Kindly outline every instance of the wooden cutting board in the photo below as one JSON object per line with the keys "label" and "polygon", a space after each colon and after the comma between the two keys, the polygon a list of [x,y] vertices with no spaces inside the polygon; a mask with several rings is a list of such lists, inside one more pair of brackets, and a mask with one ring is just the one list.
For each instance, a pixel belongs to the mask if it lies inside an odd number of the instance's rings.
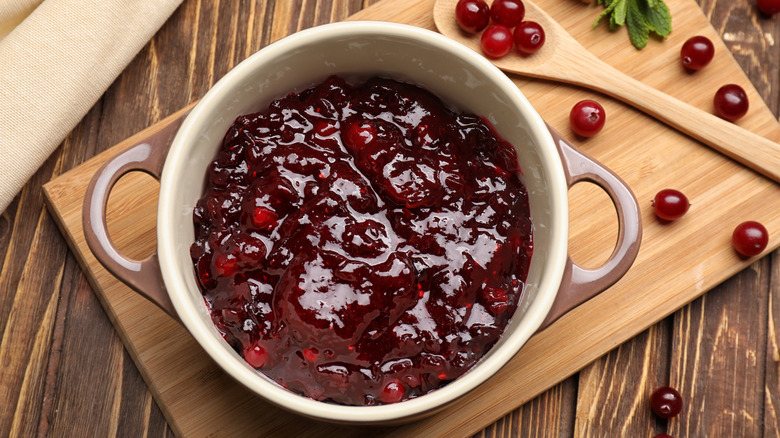
{"label": "wooden cutting board", "polygon": [[[532,338],[516,357],[493,378],[450,408],[428,419],[395,428],[356,428],[326,424],[295,416],[260,400],[221,372],[182,327],[109,274],[96,262],[86,245],[81,228],[81,207],[87,182],[105,160],[170,122],[167,118],[44,185],[49,208],[175,433],[179,436],[336,436],[343,437],[368,435],[403,436],[425,432],[425,436],[464,436],[478,431],[741,270],[752,261],[737,257],[730,245],[730,233],[739,222],[750,219],[763,222],[770,231],[770,251],[780,245],[780,186],[619,102],[580,88],[512,77],[548,123],[568,135],[568,109],[581,98],[596,98],[607,108],[606,129],[594,138],[573,142],[617,172],[631,186],[641,204],[645,238],[636,264],[621,281]],[[710,112],[714,90],[726,83],[738,83],[748,90],[752,110],[739,124],[774,141],[780,141],[780,127],[693,0],[666,0],[674,18],[674,32],[667,41],[652,40],[642,52],[631,47],[624,28],[612,33],[603,26],[593,30],[590,25],[603,8],[574,1],[535,0],[598,57],[636,78]],[[155,249],[155,223],[158,184],[150,176],[134,174],[122,179],[109,200],[109,230],[119,247],[133,257],[144,257]],[[616,217],[607,196],[588,185],[577,185],[570,192],[571,234],[570,251],[576,261],[594,267],[609,256],[616,237]],[[433,29],[431,0],[385,0],[351,18],[395,21]],[[706,35],[716,43],[714,65],[692,75],[684,72],[678,60],[679,48],[688,37],[698,34]],[[683,220],[665,224],[654,219],[650,202],[657,190],[668,187],[679,188],[691,198],[692,208]]]}

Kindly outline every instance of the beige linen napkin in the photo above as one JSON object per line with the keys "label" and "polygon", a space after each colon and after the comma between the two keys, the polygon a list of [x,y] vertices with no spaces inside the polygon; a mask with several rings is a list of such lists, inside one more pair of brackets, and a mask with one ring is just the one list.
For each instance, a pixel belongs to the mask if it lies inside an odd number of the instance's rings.
{"label": "beige linen napkin", "polygon": [[43,0],[2,0],[0,6],[0,40],[1,40],[29,15]]}
{"label": "beige linen napkin", "polygon": [[151,38],[183,0],[0,0],[0,30],[15,26],[0,42],[0,212],[4,211],[25,183],[83,117],[140,50]]}

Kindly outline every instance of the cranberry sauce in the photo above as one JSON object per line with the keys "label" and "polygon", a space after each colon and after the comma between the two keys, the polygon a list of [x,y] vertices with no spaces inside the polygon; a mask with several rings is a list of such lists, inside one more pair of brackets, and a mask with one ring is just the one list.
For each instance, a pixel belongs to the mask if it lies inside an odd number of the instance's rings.
{"label": "cranberry sauce", "polygon": [[335,75],[317,86],[272,102],[265,112],[239,116],[224,137],[222,147],[208,169],[205,191],[194,210],[195,238],[190,251],[202,291],[216,328],[247,362],[285,387],[315,399],[350,405],[387,404],[422,395],[455,379],[475,364],[499,338],[521,298],[533,247],[527,193],[519,178],[515,148],[495,135],[487,121],[470,114],[455,114],[432,94],[416,86],[376,77],[354,87]]}

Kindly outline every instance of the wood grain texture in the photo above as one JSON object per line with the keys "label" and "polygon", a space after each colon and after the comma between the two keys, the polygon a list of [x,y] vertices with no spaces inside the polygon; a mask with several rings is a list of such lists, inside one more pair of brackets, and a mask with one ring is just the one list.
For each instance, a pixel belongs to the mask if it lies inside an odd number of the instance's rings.
{"label": "wood grain texture", "polygon": [[770,278],[767,296],[768,305],[766,350],[764,367],[763,422],[762,435],[766,437],[780,436],[780,379],[780,345],[777,334],[777,330],[780,325],[780,279],[780,258],[776,251],[770,260]]}
{"label": "wood grain texture", "polygon": [[[240,60],[259,48],[293,30],[345,17],[367,5],[359,1],[249,1],[187,0],[119,78],[0,217],[0,400],[0,436],[173,436],[150,393],[44,205],[41,185],[202,96],[210,85]],[[575,429],[575,413],[588,412],[595,396],[608,403],[604,410],[641,414],[646,395],[636,388],[650,389],[656,382],[626,384],[628,374],[657,359],[658,350],[647,345],[679,345],[679,354],[669,354],[660,365],[670,377],[697,380],[682,384],[696,388],[698,398],[743,401],[727,407],[734,413],[743,408],[760,427],[751,429],[747,416],[727,415],[720,422],[722,430],[757,431],[755,436],[778,437],[780,400],[777,328],[780,324],[780,258],[776,252],[733,278],[630,342],[592,364],[591,369],[564,381],[481,432],[479,436],[575,436],[619,436],[608,420],[578,416]],[[775,115],[779,112],[780,20],[757,16],[751,0],[700,0],[703,10]],[[707,352],[734,357],[762,347],[763,353],[755,352],[759,370],[750,371],[751,377],[740,380],[750,396],[724,391],[720,385],[707,385],[708,380],[728,380],[750,368],[752,361],[742,360],[719,368],[708,378],[686,357]],[[714,349],[715,339],[704,338],[701,345],[691,331],[694,327],[683,315],[700,314],[696,324],[708,333],[742,334],[748,326],[763,333],[758,341]],[[716,411],[700,410],[699,414],[670,422],[669,430],[680,437],[715,420]],[[746,302],[734,307],[729,300],[745,292],[763,303],[764,315],[758,318]],[[616,43],[615,57],[622,56],[627,38],[609,35]],[[585,245],[584,253],[601,252],[603,245]],[[759,397],[763,416],[758,416],[752,406]],[[583,23],[583,35],[604,35],[586,32],[590,23]],[[626,419],[630,424],[645,424],[643,419]],[[651,436],[660,426],[637,436]]]}
{"label": "wood grain texture", "polygon": [[[716,240],[718,230],[691,226],[697,222],[667,226],[653,220],[651,214],[645,218],[645,247],[653,248],[641,255],[630,274],[621,283],[571,313],[558,324],[532,339],[518,356],[489,381],[442,414],[389,432],[393,436],[425,433],[444,436],[473,432],[572,373],[617,343],[642,330],[660,314],[669,313],[718,282],[725,273],[747,264],[734,258],[733,251]],[[293,423],[286,414],[270,409],[237,385],[229,386],[212,362],[204,361],[190,337],[168,321],[150,317],[150,305],[121,285],[92,260],[80,234],[80,205],[86,179],[103,158],[102,154],[47,185],[47,193],[56,213],[110,316],[152,390],[177,434],[211,435],[218,432],[229,435],[262,428],[263,433],[277,433],[282,426],[297,433],[350,434],[338,428],[298,420]],[[615,170],[624,175],[631,175],[631,167],[636,165],[634,153],[639,152],[656,161],[652,184],[645,180],[628,180],[637,192],[653,190],[659,179],[693,178],[705,193],[695,198],[700,202],[709,197],[721,202],[737,199],[758,211],[776,196],[775,186],[754,178],[752,174],[674,132],[662,130],[655,122],[616,106],[611,118],[616,126],[639,125],[655,135],[657,145],[616,158]],[[153,222],[154,204],[150,189],[137,183],[129,185],[129,191],[116,190],[118,211],[109,218],[118,230],[137,230],[118,237],[139,246],[138,251],[151,251],[154,244]],[[589,249],[606,236],[604,223],[577,205],[594,206],[592,198],[572,197],[573,210],[586,212],[581,216],[572,216],[572,245]],[[569,111],[561,102],[567,92],[538,81],[514,80],[539,110],[561,115]],[[413,22],[430,29],[430,1],[402,9],[387,9],[386,2],[357,14],[354,18],[377,18]],[[637,133],[627,141],[620,130],[611,130],[590,141],[589,147],[626,143],[629,148],[645,138]],[[656,292],[629,278],[652,278],[662,272],[677,279],[675,284]],[[733,220],[729,207],[712,203],[704,220],[717,222]],[[691,253],[679,253],[680,241],[688,241],[691,235],[705,246],[696,258],[684,258]],[[706,21],[694,4],[672,3],[690,17],[699,17],[696,32],[705,30]],[[752,123],[776,123],[766,108],[745,119]],[[683,157],[697,165],[660,175],[657,169],[676,168]],[[199,415],[191,410],[194,404],[205,412],[219,411],[220,421],[202,422],[215,415]],[[738,68],[734,63],[720,65],[720,76],[731,73],[737,78]],[[630,72],[639,65],[630,58],[619,60]],[[707,178],[709,168],[719,168],[722,180]],[[547,5],[568,17],[576,10],[556,8],[556,2]],[[620,155],[622,150],[613,148],[598,156]],[[607,53],[612,46],[596,45],[592,49]],[[651,262],[676,257],[674,265]],[[777,126],[772,125],[766,134],[777,135]],[[692,167],[704,172],[697,176],[689,174]],[[246,412],[262,412],[266,415],[245,416]],[[767,225],[774,230],[771,214]],[[231,408],[238,403],[243,409]],[[667,50],[663,45],[655,50]]]}
{"label": "wood grain texture", "polygon": [[675,316],[675,343],[671,362],[670,383],[686,395],[688,409],[670,424],[671,435],[679,436],[760,436],[763,422],[763,394],[752,389],[762,386],[764,379],[763,367],[765,363],[766,324],[755,324],[756,321],[766,321],[766,286],[768,282],[767,261],[753,264],[744,274],[731,279],[722,287],[732,293],[706,295]]}
{"label": "wood grain texture", "polygon": [[[654,432],[667,432],[676,437],[717,436],[758,436],[773,437],[779,434],[777,411],[780,382],[777,377],[780,356],[774,331],[780,279],[777,274],[777,251],[767,260],[761,261],[715,288],[680,311],[654,326],[656,342],[664,342],[674,346],[668,355],[649,353],[644,360],[659,361],[667,372],[667,376],[657,376],[656,380],[644,379],[645,391],[633,392],[622,389],[613,396],[646,406],[650,392],[657,386],[671,384],[680,387],[688,405],[682,416],[669,422],[657,421]],[[752,5],[744,2],[717,2],[702,0],[698,3],[775,116],[779,114],[780,102],[778,63],[779,50],[775,42],[780,23],[756,15]],[[606,431],[595,416],[577,417],[596,426],[582,428],[578,436],[599,436],[593,430]],[[612,352],[579,373],[580,378],[605,367],[616,353]],[[603,386],[600,382],[588,384],[581,381],[580,388],[592,391]],[[694,358],[708,362],[714,357],[716,366],[709,369]],[[699,315],[700,321],[694,325],[689,321],[692,313]],[[691,332],[705,322],[700,337]],[[719,330],[723,334],[717,343],[711,333]],[[773,269],[768,275],[755,275],[762,270]],[[768,315],[764,316],[763,306],[768,307]],[[578,406],[584,404],[581,392]],[[674,330],[661,328],[674,325]],[[631,358],[622,361],[627,365]],[[607,385],[613,391],[615,385]],[[743,385],[737,391],[735,385]]]}
{"label": "wood grain texture", "polygon": [[[578,409],[575,435],[584,437],[621,436],[641,436],[650,431],[657,433],[663,432],[662,427],[646,406],[645,399],[658,383],[666,381],[669,348],[667,341],[669,328],[664,324],[657,324],[611,352],[580,372],[577,405]],[[604,409],[607,405],[616,409]]]}

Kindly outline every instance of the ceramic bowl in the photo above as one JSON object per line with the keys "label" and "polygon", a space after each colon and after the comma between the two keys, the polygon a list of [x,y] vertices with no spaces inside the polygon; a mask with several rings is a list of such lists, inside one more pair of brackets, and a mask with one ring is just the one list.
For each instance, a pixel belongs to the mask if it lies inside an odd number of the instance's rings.
{"label": "ceramic bowl", "polygon": [[[185,117],[113,158],[95,175],[85,201],[84,228],[90,246],[98,259],[114,274],[176,317],[221,369],[259,396],[296,413],[323,420],[356,424],[382,424],[406,421],[436,412],[486,381],[514,356],[533,334],[572,307],[616,282],[634,261],[641,236],[638,207],[628,187],[615,175],[565,142],[558,134],[552,132],[515,84],[481,55],[435,32],[406,25],[381,22],[347,22],[320,26],[290,35],[255,53],[226,74]],[[194,237],[192,210],[202,193],[207,166],[214,157],[225,132],[237,115],[263,110],[272,100],[315,84],[335,73],[348,78],[381,75],[419,84],[459,109],[487,117],[503,137],[516,147],[524,184],[528,187],[535,247],[522,300],[500,340],[470,371],[443,387],[422,396],[394,404],[375,406],[346,406],[316,401],[289,391],[249,366],[225,341],[213,325],[197,283],[189,253]],[[157,223],[157,254],[144,261],[131,260],[116,250],[105,231],[105,204],[112,185],[122,174],[140,169],[161,179]],[[618,210],[620,230],[615,250],[609,261],[595,270],[582,269],[571,261],[567,252],[569,222],[567,192],[571,185],[583,179],[597,183],[611,196]]]}

